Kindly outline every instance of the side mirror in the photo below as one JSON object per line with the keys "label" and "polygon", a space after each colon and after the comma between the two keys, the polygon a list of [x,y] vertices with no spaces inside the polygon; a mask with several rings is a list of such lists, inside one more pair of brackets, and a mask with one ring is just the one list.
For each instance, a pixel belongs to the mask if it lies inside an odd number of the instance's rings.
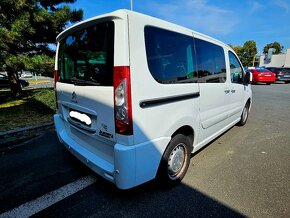
{"label": "side mirror", "polygon": [[245,75],[244,83],[245,85],[250,84],[251,84],[252,80],[252,75],[248,70]]}

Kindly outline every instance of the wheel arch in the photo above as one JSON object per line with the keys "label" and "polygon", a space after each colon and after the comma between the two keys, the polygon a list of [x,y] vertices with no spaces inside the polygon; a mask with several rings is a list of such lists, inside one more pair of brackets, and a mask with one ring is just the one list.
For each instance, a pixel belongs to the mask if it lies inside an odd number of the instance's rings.
{"label": "wheel arch", "polygon": [[252,103],[252,99],[250,98],[249,97],[245,105],[248,104],[249,104],[249,112],[251,109]]}
{"label": "wheel arch", "polygon": [[186,136],[190,136],[189,137],[192,143],[192,148],[190,149],[193,149],[193,145],[195,133],[193,128],[192,127],[188,125],[185,125],[181,127],[176,130],[171,136],[171,138],[172,138],[178,134],[182,134]]}

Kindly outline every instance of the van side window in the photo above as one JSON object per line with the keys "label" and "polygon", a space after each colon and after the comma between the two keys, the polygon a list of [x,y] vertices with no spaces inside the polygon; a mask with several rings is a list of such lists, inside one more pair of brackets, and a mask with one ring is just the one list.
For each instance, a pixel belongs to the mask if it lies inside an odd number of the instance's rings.
{"label": "van side window", "polygon": [[234,83],[242,84],[243,82],[243,72],[242,67],[239,62],[237,58],[233,53],[229,51],[229,58],[230,68],[230,72],[231,82]]}
{"label": "van side window", "polygon": [[188,83],[197,82],[197,75],[194,52],[193,42],[193,38],[189,36],[154,27],[148,26],[145,29],[145,41],[147,60],[148,66],[151,73],[154,79],[160,83],[167,84],[184,83]]}
{"label": "van side window", "polygon": [[223,48],[219,46],[209,42],[195,38],[195,42],[198,70],[198,82],[209,83],[224,83],[226,80],[226,73],[225,56]]}

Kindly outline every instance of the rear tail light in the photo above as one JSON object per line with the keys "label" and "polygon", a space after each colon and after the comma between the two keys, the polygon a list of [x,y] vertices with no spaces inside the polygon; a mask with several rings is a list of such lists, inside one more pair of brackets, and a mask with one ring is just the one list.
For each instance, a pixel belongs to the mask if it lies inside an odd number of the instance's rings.
{"label": "rear tail light", "polygon": [[114,103],[115,119],[115,123],[116,133],[124,135],[133,135],[132,114],[131,94],[130,73],[130,68],[127,66],[117,66],[119,67],[114,67]]}
{"label": "rear tail light", "polygon": [[58,109],[58,104],[57,95],[56,84],[59,80],[59,75],[58,70],[55,70],[54,75],[54,83],[55,97],[56,105],[56,109]]}
{"label": "rear tail light", "polygon": [[55,70],[54,75],[54,87],[56,90],[56,84],[59,80],[59,75],[58,70]]}

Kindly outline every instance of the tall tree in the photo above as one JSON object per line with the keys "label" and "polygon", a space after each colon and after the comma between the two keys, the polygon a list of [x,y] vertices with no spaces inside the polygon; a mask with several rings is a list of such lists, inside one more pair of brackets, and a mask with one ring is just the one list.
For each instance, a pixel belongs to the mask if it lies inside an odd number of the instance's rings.
{"label": "tall tree", "polygon": [[17,72],[23,69],[28,69],[41,60],[49,60],[52,56],[54,52],[50,49],[49,44],[51,43],[55,43],[55,38],[67,25],[81,20],[83,15],[83,10],[71,10],[69,6],[68,6],[63,3],[72,3],[77,0],[1,0],[0,3],[0,65],[7,71],[10,82],[10,85],[13,97],[21,93],[21,89]]}
{"label": "tall tree", "polygon": [[233,46],[233,48],[236,53],[239,57],[239,58],[242,57],[243,53],[243,47],[241,46]]}
{"label": "tall tree", "polygon": [[264,48],[263,51],[264,54],[267,54],[269,49],[270,48],[274,48],[275,50],[276,51],[272,53],[275,54],[280,54],[284,48],[284,46],[283,46],[278,42],[275,41],[275,42],[267,44]]}
{"label": "tall tree", "polygon": [[244,66],[252,66],[253,62],[254,59],[257,53],[257,51],[256,42],[253,40],[249,40],[245,42],[242,48],[241,61]]}
{"label": "tall tree", "polygon": [[245,66],[252,66],[254,60],[256,56],[257,52],[256,42],[253,40],[249,40],[245,42],[243,46],[234,46],[229,44],[229,46],[233,48],[233,49],[236,53],[240,59],[244,67]]}

